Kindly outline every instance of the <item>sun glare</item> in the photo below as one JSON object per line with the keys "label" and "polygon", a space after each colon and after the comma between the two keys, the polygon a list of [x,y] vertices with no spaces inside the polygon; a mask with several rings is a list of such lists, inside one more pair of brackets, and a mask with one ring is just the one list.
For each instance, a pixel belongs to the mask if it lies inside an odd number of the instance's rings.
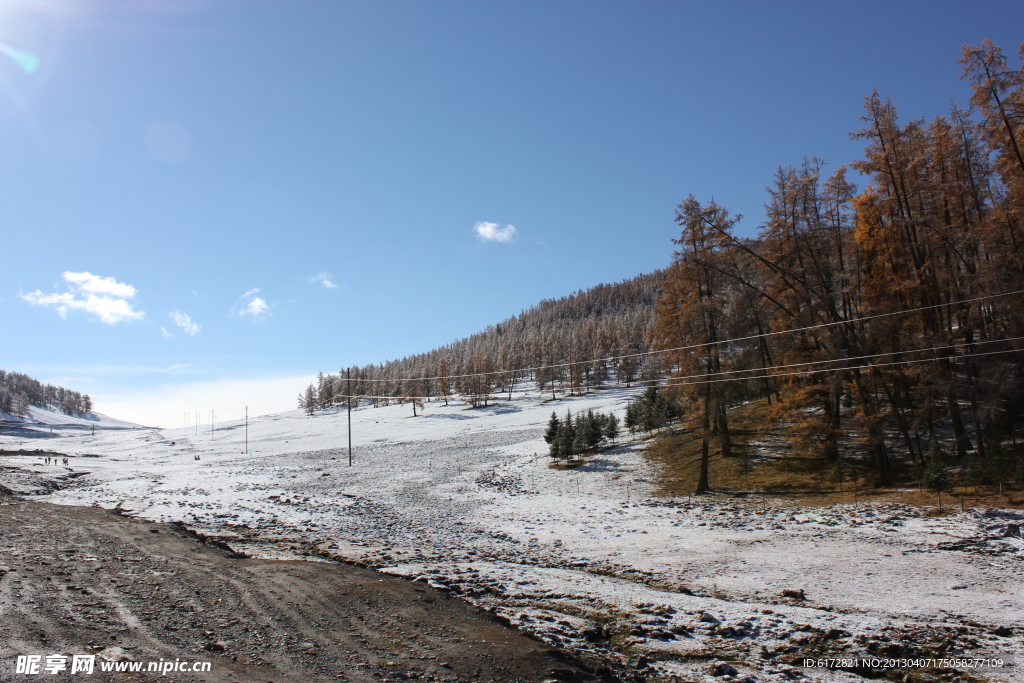
{"label": "sun glare", "polygon": [[40,59],[38,55],[11,47],[0,42],[0,52],[6,55],[26,73],[34,73],[38,68],[40,63]]}
{"label": "sun glare", "polygon": [[22,74],[35,74],[43,61],[43,55],[54,48],[68,21],[77,15],[81,15],[84,9],[84,3],[75,4],[66,0],[45,0],[38,2],[30,2],[23,0],[0,0],[0,52],[9,59],[0,61],[0,73],[9,72],[2,62],[15,65]]}

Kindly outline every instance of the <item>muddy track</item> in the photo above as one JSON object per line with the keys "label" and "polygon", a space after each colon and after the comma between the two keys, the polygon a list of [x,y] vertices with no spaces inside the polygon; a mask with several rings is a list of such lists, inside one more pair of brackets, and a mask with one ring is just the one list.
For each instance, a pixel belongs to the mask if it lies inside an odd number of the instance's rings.
{"label": "muddy track", "polygon": [[569,681],[613,680],[602,671],[600,678],[563,653],[503,625],[496,617],[428,586],[354,566],[324,562],[278,561],[247,558],[203,540],[179,525],[142,522],[98,508],[60,506],[23,500],[0,493],[0,681],[32,680],[39,677],[14,673],[18,654],[99,654],[93,680],[152,680],[153,673],[100,673],[100,659],[143,662],[183,660],[211,662],[210,673],[162,675],[164,681],[267,682],[419,680],[450,681],[538,681],[553,678]]}

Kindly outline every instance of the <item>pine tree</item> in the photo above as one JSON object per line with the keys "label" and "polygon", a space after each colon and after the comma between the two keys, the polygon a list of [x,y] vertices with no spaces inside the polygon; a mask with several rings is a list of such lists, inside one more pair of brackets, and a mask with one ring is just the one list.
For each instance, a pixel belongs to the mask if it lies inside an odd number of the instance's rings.
{"label": "pine tree", "polygon": [[551,443],[549,449],[549,454],[555,461],[560,460],[565,456],[564,449],[564,440],[562,437],[562,430],[560,429],[558,433]]}
{"label": "pine tree", "polygon": [[312,383],[307,388],[304,396],[300,400],[300,407],[304,408],[307,414],[312,415],[317,408],[318,400],[317,401],[316,389]]}
{"label": "pine tree", "polygon": [[584,436],[585,450],[592,451],[596,449],[600,443],[603,435],[599,419],[595,415],[593,410],[588,410],[584,425]]}
{"label": "pine tree", "polygon": [[610,413],[605,423],[604,432],[604,437],[608,439],[610,442],[614,443],[619,433],[619,421],[614,413]]}
{"label": "pine tree", "polygon": [[631,401],[627,406],[624,417],[624,425],[631,435],[636,433],[638,426],[638,406],[635,402]]}
{"label": "pine tree", "polygon": [[566,416],[561,422],[556,435],[552,443],[550,452],[555,459],[569,459],[574,453],[574,446],[576,431],[571,411],[567,411]]}
{"label": "pine tree", "polygon": [[579,455],[583,453],[588,449],[587,432],[587,423],[586,416],[580,413],[576,418],[573,430],[573,434],[571,452],[572,455]]}
{"label": "pine tree", "polygon": [[544,437],[545,442],[552,445],[556,439],[561,424],[555,412],[553,410]]}

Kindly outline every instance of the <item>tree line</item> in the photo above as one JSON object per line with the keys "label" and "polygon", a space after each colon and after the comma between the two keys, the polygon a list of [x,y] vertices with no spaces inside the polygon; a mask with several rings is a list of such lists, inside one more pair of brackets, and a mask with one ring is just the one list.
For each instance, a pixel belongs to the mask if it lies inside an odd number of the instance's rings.
{"label": "tree line", "polygon": [[702,435],[700,490],[708,489],[708,458],[713,437],[724,455],[732,454],[728,406],[754,399],[768,399],[774,423],[785,425],[793,445],[835,464],[842,452],[862,454],[880,484],[893,481],[894,460],[906,460],[920,470],[936,457],[981,466],[1009,440],[1014,446],[1024,413],[1024,314],[1024,269],[1024,68],[1011,68],[1003,51],[986,40],[979,46],[964,46],[959,64],[973,92],[968,109],[955,106],[945,115],[900,123],[894,103],[875,92],[866,98],[862,129],[852,135],[866,143],[864,156],[850,165],[868,181],[859,191],[843,165],[827,176],[819,158],[777,170],[769,188],[766,220],[754,239],[735,236],[736,217],[714,201],[701,203],[691,195],[677,207],[676,220],[682,231],[656,307],[653,344],[666,352],[666,392],[685,410]]}
{"label": "tree line", "polygon": [[89,412],[94,408],[90,395],[56,386],[42,383],[22,373],[10,372],[0,369],[0,412],[24,417],[29,406],[34,406],[47,409],[56,410],[69,415],[79,415]]}
{"label": "tree line", "polygon": [[381,405],[428,400],[448,400],[457,395],[472,406],[483,406],[525,380],[535,381],[538,392],[578,394],[603,386],[611,379],[629,385],[643,377],[652,377],[661,372],[660,361],[637,355],[650,351],[650,330],[664,272],[658,271],[614,284],[604,284],[557,299],[544,300],[532,308],[476,334],[431,351],[379,364],[340,370],[339,374],[323,373],[299,395],[298,405],[309,413],[341,403],[349,393],[357,397],[352,405]]}

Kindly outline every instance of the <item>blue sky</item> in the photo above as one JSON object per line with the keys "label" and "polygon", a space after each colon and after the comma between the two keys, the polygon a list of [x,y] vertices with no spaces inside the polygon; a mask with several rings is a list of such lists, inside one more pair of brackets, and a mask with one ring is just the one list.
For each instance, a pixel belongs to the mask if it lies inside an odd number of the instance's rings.
{"label": "blue sky", "polygon": [[745,215],[740,232],[755,233],[774,169],[816,154],[834,165],[856,159],[862,145],[848,138],[873,87],[894,100],[904,119],[941,114],[969,97],[955,62],[961,45],[989,38],[1013,55],[1024,36],[1024,5],[1018,2],[489,2],[380,2],[232,0],[43,1],[4,0],[0,2],[0,44],[39,57],[39,68],[0,55],[0,176],[4,222],[0,276],[0,366],[92,394],[101,412],[163,426],[181,425],[185,411],[237,418],[248,403],[257,412],[290,408],[310,375],[424,351],[477,331],[542,300],[665,266],[672,255],[673,207],[691,193]]}

